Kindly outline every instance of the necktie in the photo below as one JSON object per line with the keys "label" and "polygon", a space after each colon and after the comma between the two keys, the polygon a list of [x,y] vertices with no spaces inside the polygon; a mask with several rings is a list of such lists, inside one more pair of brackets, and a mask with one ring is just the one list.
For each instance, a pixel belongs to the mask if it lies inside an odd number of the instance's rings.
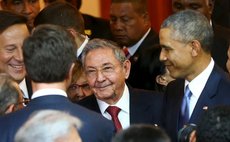
{"label": "necktie", "polygon": [[127,47],[124,47],[123,50],[127,59],[129,59],[131,55],[130,54]]}
{"label": "necktie", "polygon": [[117,132],[122,129],[121,123],[120,122],[118,118],[118,113],[119,113],[121,109],[115,106],[109,106],[106,111],[111,115],[112,118],[112,122],[113,121]]}
{"label": "necktie", "polygon": [[184,96],[182,102],[181,109],[180,120],[180,124],[179,129],[183,127],[183,126],[189,122],[189,109],[190,99],[192,95],[191,91],[190,90],[188,84],[186,87]]}

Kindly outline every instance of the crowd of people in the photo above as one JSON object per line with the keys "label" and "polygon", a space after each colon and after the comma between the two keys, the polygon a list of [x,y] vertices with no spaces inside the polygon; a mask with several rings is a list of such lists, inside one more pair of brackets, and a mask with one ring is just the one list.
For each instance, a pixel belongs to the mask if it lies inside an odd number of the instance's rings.
{"label": "crowd of people", "polygon": [[214,13],[216,1],[212,0],[172,0],[172,14],[164,20],[158,34],[151,26],[147,0],[111,0],[109,20],[95,17],[79,12],[82,0],[46,0],[44,9],[40,7],[39,0],[2,0],[0,14],[0,142],[27,142],[31,141],[40,142],[176,142],[230,142],[230,76],[230,30],[226,23],[222,25],[216,21]]}

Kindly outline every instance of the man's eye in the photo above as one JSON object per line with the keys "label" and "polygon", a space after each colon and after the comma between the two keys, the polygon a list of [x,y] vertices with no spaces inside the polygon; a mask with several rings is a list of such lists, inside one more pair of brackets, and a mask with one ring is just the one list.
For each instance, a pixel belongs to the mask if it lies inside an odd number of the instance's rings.
{"label": "man's eye", "polygon": [[103,71],[108,72],[113,71],[113,67],[111,67],[107,66],[109,67],[105,67],[104,66]]}
{"label": "man's eye", "polygon": [[12,4],[17,5],[22,4],[22,1],[16,1],[18,0],[12,2],[14,3]]}
{"label": "man's eye", "polygon": [[39,0],[32,0],[28,1],[31,3],[35,3]]}
{"label": "man's eye", "polygon": [[196,10],[200,8],[201,6],[196,4],[192,4],[190,7],[191,9]]}
{"label": "man's eye", "polygon": [[183,5],[179,3],[174,3],[174,7],[179,10],[182,9],[183,9]]}

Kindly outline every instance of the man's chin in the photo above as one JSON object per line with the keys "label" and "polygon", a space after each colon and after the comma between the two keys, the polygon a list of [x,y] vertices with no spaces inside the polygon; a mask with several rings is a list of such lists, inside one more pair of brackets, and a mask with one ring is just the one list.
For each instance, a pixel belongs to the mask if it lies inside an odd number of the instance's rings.
{"label": "man's chin", "polygon": [[16,82],[20,83],[25,77],[25,75],[11,75],[11,76]]}

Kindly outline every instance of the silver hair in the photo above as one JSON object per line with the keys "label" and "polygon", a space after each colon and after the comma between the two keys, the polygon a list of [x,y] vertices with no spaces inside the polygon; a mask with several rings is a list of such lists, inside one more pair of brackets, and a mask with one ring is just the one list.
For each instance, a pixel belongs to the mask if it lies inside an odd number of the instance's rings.
{"label": "silver hair", "polygon": [[213,31],[212,27],[210,23],[206,17],[200,13],[192,10],[186,10],[179,12],[169,17],[165,20],[161,26],[161,30],[163,28],[170,28],[171,30],[171,37],[175,40],[182,41],[180,42],[187,43],[193,40],[198,40],[200,43],[204,51],[209,52],[210,52],[212,43],[213,41]]}
{"label": "silver hair", "polygon": [[122,64],[126,59],[125,55],[123,51],[115,42],[103,39],[96,38],[91,40],[86,44],[86,45],[83,51],[81,56],[81,60],[83,64],[84,67],[85,58],[88,53],[93,50],[98,49],[110,49],[112,50],[114,54],[116,59]]}
{"label": "silver hair", "polygon": [[7,108],[8,107],[12,104],[16,104],[17,103],[19,99],[20,94],[19,90],[20,92],[19,88],[15,88],[17,87],[14,85],[18,83],[14,81],[8,74],[4,73],[0,73],[0,116],[5,114],[5,112]]}
{"label": "silver hair", "polygon": [[58,139],[67,136],[71,129],[72,128],[76,128],[76,131],[80,129],[82,125],[82,123],[78,118],[74,117],[67,113],[56,110],[41,110],[32,114],[28,121],[20,128],[16,134],[15,138],[15,142],[32,142],[30,141],[37,142],[54,142]]}

